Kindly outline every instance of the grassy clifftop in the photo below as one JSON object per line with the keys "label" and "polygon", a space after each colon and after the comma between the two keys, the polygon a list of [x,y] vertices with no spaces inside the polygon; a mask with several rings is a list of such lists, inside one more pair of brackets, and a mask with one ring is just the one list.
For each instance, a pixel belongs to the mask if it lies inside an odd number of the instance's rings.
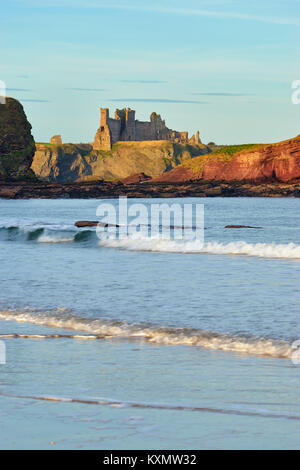
{"label": "grassy clifftop", "polygon": [[56,145],[37,143],[32,168],[39,179],[49,181],[72,182],[104,179],[105,180],[114,180],[123,179],[135,174],[143,172],[151,177],[158,177],[164,172],[170,170],[179,164],[196,156],[207,153],[209,149],[204,145],[181,144],[163,140],[164,141],[122,142],[115,143],[110,151],[95,150],[88,144],[68,144]]}
{"label": "grassy clifftop", "polygon": [[272,182],[276,181],[287,182],[300,179],[300,135],[294,138],[274,144],[253,144],[224,146],[209,154],[200,156],[188,161],[185,161],[173,170],[156,179],[157,181],[174,182],[179,182],[191,180],[240,181],[267,181]]}
{"label": "grassy clifftop", "polygon": [[203,172],[206,165],[228,163],[232,161],[236,155],[255,151],[265,146],[264,144],[243,144],[239,145],[228,145],[218,149],[208,155],[196,157],[193,161],[189,162],[184,162],[182,166],[185,168],[190,170],[197,178],[201,178],[203,176]]}

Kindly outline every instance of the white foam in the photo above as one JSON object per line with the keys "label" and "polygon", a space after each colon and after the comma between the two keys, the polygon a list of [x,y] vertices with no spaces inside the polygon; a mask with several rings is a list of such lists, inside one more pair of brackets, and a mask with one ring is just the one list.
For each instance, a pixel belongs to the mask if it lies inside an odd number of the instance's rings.
{"label": "white foam", "polygon": [[199,254],[204,253],[223,255],[240,255],[253,256],[267,258],[300,259],[300,245],[293,243],[286,244],[266,243],[259,243],[253,244],[242,241],[238,241],[226,243],[222,243],[215,241],[207,242],[203,244],[200,240],[187,241],[147,238],[128,238],[122,239],[115,239],[101,240],[99,243],[100,246],[110,248],[117,248],[132,251],[166,252],[187,253],[195,253]]}
{"label": "white foam", "polygon": [[187,345],[206,348],[214,350],[233,351],[233,352],[278,358],[290,358],[294,351],[288,342],[274,339],[264,338],[250,338],[218,333],[200,329],[176,328],[172,328],[156,326],[130,325],[124,322],[110,322],[99,319],[91,319],[81,318],[74,316],[63,316],[59,312],[55,313],[36,313],[8,311],[0,311],[0,319],[5,320],[14,320],[20,322],[26,322],[58,328],[88,332],[90,336],[83,336],[82,339],[97,339],[94,335],[101,336],[132,339],[139,338],[148,342],[163,345]]}
{"label": "white foam", "polygon": [[37,239],[38,243],[69,243],[74,241],[74,236],[67,237],[56,234],[51,235],[43,234]]}

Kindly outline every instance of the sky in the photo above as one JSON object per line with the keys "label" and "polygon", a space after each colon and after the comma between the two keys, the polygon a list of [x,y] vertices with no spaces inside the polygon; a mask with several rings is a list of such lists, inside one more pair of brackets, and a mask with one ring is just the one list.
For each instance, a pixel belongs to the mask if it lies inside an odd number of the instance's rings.
{"label": "sky", "polygon": [[91,142],[99,125],[100,107],[108,107],[112,117],[116,108],[130,107],[136,110],[136,120],[148,120],[152,111],[159,113],[170,128],[193,134],[199,129],[202,142],[214,141],[219,144],[235,144],[255,142],[276,142],[300,134],[300,105],[291,104],[291,83],[300,78],[300,0],[253,0],[249,2],[242,0],[96,0],[10,0],[1,7],[0,30],[1,59],[0,64],[0,79],[6,83],[6,94],[20,100],[32,125],[32,131],[36,141],[48,142],[52,135],[61,134],[64,142]]}

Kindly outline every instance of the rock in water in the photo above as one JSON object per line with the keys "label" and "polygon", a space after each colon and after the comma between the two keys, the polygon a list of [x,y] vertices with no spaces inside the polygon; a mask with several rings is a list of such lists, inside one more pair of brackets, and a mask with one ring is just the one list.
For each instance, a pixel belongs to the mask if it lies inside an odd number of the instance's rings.
{"label": "rock in water", "polygon": [[98,221],[77,221],[76,223],[75,221],[75,226],[80,228],[83,227],[97,227],[98,223]]}
{"label": "rock in water", "polygon": [[245,228],[258,229],[262,229],[262,227],[256,226],[240,225],[227,225],[223,228],[229,229],[227,228]]}
{"label": "rock in water", "polygon": [[79,228],[86,227],[106,227],[104,228],[111,227],[119,227],[119,225],[118,224],[114,224],[106,223],[98,221],[88,221],[84,220],[82,221],[76,221],[74,225]]}
{"label": "rock in water", "polygon": [[31,134],[31,126],[28,121],[22,106],[18,101],[12,98],[8,97],[5,104],[0,104],[0,179],[7,181],[25,180],[30,179],[35,179],[34,172],[30,169],[35,151],[35,145],[33,137]]}

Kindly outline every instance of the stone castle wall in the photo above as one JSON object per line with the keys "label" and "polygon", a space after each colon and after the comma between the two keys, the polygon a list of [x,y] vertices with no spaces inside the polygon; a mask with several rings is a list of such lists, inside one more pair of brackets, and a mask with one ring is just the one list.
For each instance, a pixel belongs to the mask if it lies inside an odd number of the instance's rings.
{"label": "stone castle wall", "polygon": [[169,140],[173,142],[200,144],[199,131],[197,131],[196,137],[188,138],[188,132],[180,132],[167,128],[164,120],[162,120],[160,115],[153,112],[150,117],[150,121],[143,122],[135,119],[135,111],[129,108],[125,108],[121,110],[117,109],[115,112],[115,118],[110,118],[108,108],[101,108],[101,113],[100,126],[96,133],[93,146],[93,150],[110,150],[114,143],[120,141],[135,141],[158,140]]}

